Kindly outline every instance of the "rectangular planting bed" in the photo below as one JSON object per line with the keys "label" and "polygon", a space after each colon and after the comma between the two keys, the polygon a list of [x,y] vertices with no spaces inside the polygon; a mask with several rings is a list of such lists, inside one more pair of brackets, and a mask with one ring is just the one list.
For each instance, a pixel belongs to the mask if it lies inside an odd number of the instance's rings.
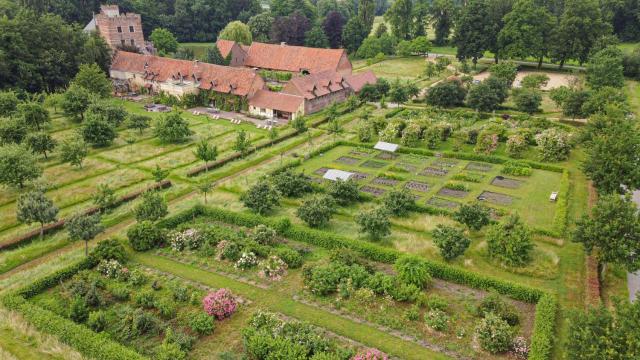
{"label": "rectangular planting bed", "polygon": [[380,152],[376,157],[377,159],[386,160],[393,160],[397,158],[398,156],[397,154],[386,152]]}
{"label": "rectangular planting bed", "polygon": [[360,165],[363,167],[371,168],[375,168],[378,169],[386,166],[387,164],[382,162],[371,160],[369,160]]}
{"label": "rectangular planting bed", "polygon": [[456,202],[444,199],[437,197],[433,197],[427,201],[426,204],[429,205],[442,208],[445,208],[454,209],[461,205],[460,204]]}
{"label": "rectangular planting bed", "polygon": [[344,164],[351,165],[357,164],[357,163],[361,160],[356,158],[348,156],[342,156],[335,160],[335,162]]}
{"label": "rectangular planting bed", "polygon": [[465,168],[466,170],[475,171],[487,172],[492,170],[493,166],[493,165],[485,163],[470,162]]}
{"label": "rectangular planting bed", "polygon": [[450,189],[448,188],[443,188],[439,190],[437,194],[443,196],[453,197],[458,198],[464,198],[468,195],[468,191]]}
{"label": "rectangular planting bed", "polygon": [[371,153],[366,152],[362,150],[351,150],[349,154],[355,156],[362,157],[366,157]]}
{"label": "rectangular planting bed", "polygon": [[313,173],[316,175],[322,176],[326,174],[326,173],[329,169],[325,167],[323,167],[318,169]]}
{"label": "rectangular planting bed", "polygon": [[495,186],[513,189],[517,189],[518,188],[524,183],[523,181],[514,179],[506,178],[502,176],[497,176],[492,180],[491,185]]}
{"label": "rectangular planting bed", "polygon": [[361,191],[372,195],[378,197],[384,195],[384,194],[386,191],[386,190],[370,186],[364,186],[359,190]]}
{"label": "rectangular planting bed", "polygon": [[395,166],[398,168],[402,169],[409,172],[415,172],[417,169],[417,167],[413,165],[406,163],[397,163]]}
{"label": "rectangular planting bed", "polygon": [[450,167],[448,168],[455,167],[458,163],[459,162],[452,160],[437,160],[432,163],[433,166],[438,167],[444,168],[445,167]]}
{"label": "rectangular planting bed", "polygon": [[430,186],[426,183],[415,181],[410,181],[405,184],[405,188],[409,189],[410,190],[422,192],[428,192]]}
{"label": "rectangular planting bed", "polygon": [[420,175],[425,176],[437,176],[441,177],[447,175],[448,171],[444,169],[441,168],[427,167],[420,174]]}
{"label": "rectangular planting bed", "polygon": [[513,197],[509,195],[498,193],[488,191],[484,191],[476,198],[481,201],[485,201],[496,204],[501,205],[510,205],[513,201]]}
{"label": "rectangular planting bed", "polygon": [[369,176],[368,174],[359,172],[353,172],[350,178],[356,181],[367,179]]}
{"label": "rectangular planting bed", "polygon": [[372,184],[378,185],[389,186],[393,187],[394,186],[399,182],[398,180],[382,177],[376,177],[372,182]]}

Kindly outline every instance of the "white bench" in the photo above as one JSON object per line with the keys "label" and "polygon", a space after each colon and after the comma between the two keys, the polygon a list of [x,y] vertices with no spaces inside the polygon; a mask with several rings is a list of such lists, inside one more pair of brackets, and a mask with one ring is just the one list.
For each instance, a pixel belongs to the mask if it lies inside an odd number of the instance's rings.
{"label": "white bench", "polygon": [[553,202],[557,201],[558,196],[558,192],[552,192],[550,196],[549,200]]}

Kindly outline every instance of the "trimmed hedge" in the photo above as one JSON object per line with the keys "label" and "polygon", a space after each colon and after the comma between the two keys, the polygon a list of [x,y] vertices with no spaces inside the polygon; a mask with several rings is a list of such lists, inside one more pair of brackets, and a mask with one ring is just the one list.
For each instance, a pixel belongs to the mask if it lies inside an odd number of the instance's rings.
{"label": "trimmed hedge", "polygon": [[16,293],[17,295],[28,299],[42,292],[47,289],[59,284],[61,282],[70,278],[80,271],[82,270],[89,269],[96,265],[95,260],[90,257],[88,257],[67,267],[59,270],[47,276],[40,278],[20,289]]}
{"label": "trimmed hedge", "polygon": [[[172,186],[172,183],[168,180],[163,180],[162,182],[156,183],[147,188],[135,191],[118,198],[114,205],[114,207],[130,201],[140,196],[141,194],[150,189],[164,189]],[[5,242],[0,245],[0,251],[4,250],[8,250],[32,240],[40,236],[40,229],[36,229]],[[59,221],[44,226],[43,233],[48,234],[61,229],[64,227],[66,220],[61,218]],[[101,209],[97,207],[92,207],[85,210],[83,214],[88,215],[92,215],[98,212]]]}
{"label": "trimmed hedge", "polygon": [[532,335],[530,352],[528,358],[530,360],[546,360],[551,358],[551,353],[554,345],[555,333],[555,328],[558,305],[557,299],[552,295],[548,294],[544,294],[537,303],[536,310],[534,328]]}
{"label": "trimmed hedge", "polygon": [[107,360],[143,360],[148,359],[133,350],[115,342],[105,335],[96,333],[84,326],[77,324],[70,320],[63,318],[52,312],[31,303],[21,296],[9,295],[3,299],[3,304],[9,309],[19,312],[29,323],[42,332],[48,333],[57,337],[64,343],[72,347],[88,358]]}
{"label": "trimmed hedge", "polygon": [[568,201],[570,189],[569,171],[565,169],[562,174],[559,192],[559,198],[557,203],[557,207],[553,223],[554,232],[555,231],[559,237],[565,234],[568,216]]}

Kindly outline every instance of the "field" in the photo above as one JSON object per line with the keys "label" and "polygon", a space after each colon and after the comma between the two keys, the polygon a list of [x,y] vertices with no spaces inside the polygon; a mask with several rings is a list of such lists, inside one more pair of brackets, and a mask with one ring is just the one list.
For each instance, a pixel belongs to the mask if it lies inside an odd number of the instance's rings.
{"label": "field", "polygon": [[[351,111],[339,105],[336,131],[323,112],[306,117],[307,131],[300,133],[289,127],[280,128],[273,144],[267,132],[249,124],[238,125],[181,111],[193,134],[187,141],[176,144],[161,143],[152,130],[161,114],[144,112],[144,103],[112,99],[129,113],[151,115],[153,128],[139,132],[120,126],[118,139],[108,147],[92,148],[81,169],[62,162],[57,152],[39,161],[44,169],[45,194],[60,208],[60,219],[93,207],[97,184],[109,184],[119,196],[143,191],[156,182],[152,173],[158,166],[169,171],[170,187],[158,191],[170,207],[168,216],[154,225],[163,235],[162,245],[146,251],[134,251],[127,232],[139,225],[133,212],[142,200],[128,200],[101,216],[105,231],[88,243],[92,250],[104,239],[116,239],[128,256],[116,264],[85,259],[83,242],[72,242],[65,230],[54,231],[7,248],[0,247],[0,292],[6,296],[0,311],[0,359],[159,358],[176,349],[191,359],[238,359],[247,354],[247,335],[265,310],[288,327],[298,327],[330,342],[329,346],[341,359],[373,347],[400,359],[516,359],[513,350],[490,354],[478,345],[475,329],[485,316],[481,309],[490,301],[497,304],[512,333],[545,359],[561,359],[567,335],[567,314],[586,303],[584,250],[567,238],[574,220],[587,211],[587,181],[579,168],[585,152],[579,147],[572,148],[566,161],[543,161],[539,148],[530,142],[517,160],[509,156],[504,138],[512,134],[553,128],[575,134],[578,129],[558,122],[518,115],[508,120],[463,109],[437,110],[414,102],[393,110],[365,104]],[[487,228],[463,231],[471,243],[463,255],[445,262],[433,238],[439,225],[459,226],[452,216],[462,205],[478,201],[490,208],[492,224],[517,213],[531,233],[533,248],[530,261],[522,265],[510,266],[488,255]],[[329,222],[312,229],[297,213],[307,200],[327,194],[330,186],[321,177],[326,168],[356,172],[361,200],[347,205],[335,205]],[[384,131],[376,131],[368,142],[357,141],[364,117],[383,130],[390,124],[444,126],[451,132],[434,143],[420,138],[391,155],[371,148]],[[260,216],[246,207],[242,196],[260,182],[269,181],[284,170],[304,174],[313,192],[282,198],[272,210]],[[389,193],[407,188],[415,200],[415,207],[404,216],[390,216],[390,234],[377,241],[363,233],[356,221],[359,214],[381,206]],[[423,79],[424,58],[390,58],[378,64],[354,63],[358,71],[372,69],[378,76],[413,81],[423,86],[442,78]],[[0,246],[38,227],[21,224],[16,219],[17,189],[0,189]],[[222,289],[230,291],[237,307],[230,317],[215,319],[212,332],[200,332],[193,319],[203,318],[203,298]],[[418,287],[402,282],[396,262],[409,254],[428,267],[431,279]],[[489,128],[501,132],[500,140],[490,154],[477,152],[474,142],[458,142],[452,134],[478,131]],[[193,177],[190,171],[204,164],[193,155],[197,143],[204,139],[217,146],[220,164]],[[53,120],[47,131],[61,141],[82,127],[49,108]],[[624,294],[623,273],[616,269],[607,273],[604,299]],[[233,147],[240,130],[245,130],[255,151],[241,157]],[[505,173],[505,167],[514,160],[531,171],[526,177]],[[256,234],[263,228],[272,229],[268,241]],[[405,144],[400,132],[384,140]],[[637,82],[627,82],[630,94],[638,91]],[[205,195],[200,189],[203,184],[214,185]],[[552,192],[560,193],[557,202],[548,200]],[[545,116],[555,113],[550,104]]]}

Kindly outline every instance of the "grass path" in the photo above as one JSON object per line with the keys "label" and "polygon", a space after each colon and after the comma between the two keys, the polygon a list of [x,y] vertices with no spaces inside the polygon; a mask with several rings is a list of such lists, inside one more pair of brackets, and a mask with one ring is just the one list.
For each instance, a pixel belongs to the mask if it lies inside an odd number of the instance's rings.
{"label": "grass path", "polygon": [[278,312],[310,323],[369,346],[377,348],[389,354],[406,359],[448,359],[448,357],[432,351],[412,342],[401,339],[372,327],[343,318],[314,307],[297,302],[287,294],[274,290],[266,290],[231,279],[188,265],[147,253],[137,253],[133,255],[133,260],[150,267],[193,281],[217,288],[223,287],[228,288],[240,296],[245,297],[272,311]]}

